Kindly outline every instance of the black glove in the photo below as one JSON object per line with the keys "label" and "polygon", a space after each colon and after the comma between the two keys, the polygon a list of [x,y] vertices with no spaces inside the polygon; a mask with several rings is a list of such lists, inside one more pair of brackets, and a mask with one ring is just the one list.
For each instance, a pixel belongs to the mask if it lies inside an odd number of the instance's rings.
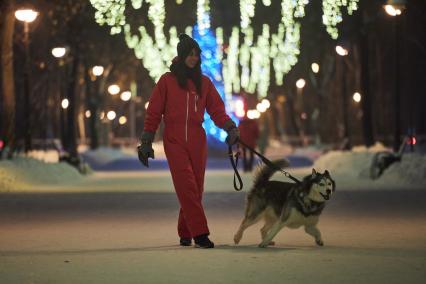
{"label": "black glove", "polygon": [[152,147],[152,142],[154,138],[155,134],[151,132],[143,132],[140,143],[137,147],[138,153],[138,157],[140,161],[144,166],[149,167],[148,161],[148,157],[154,159],[154,151]]}
{"label": "black glove", "polygon": [[228,134],[228,135],[225,141],[230,146],[231,146],[238,142],[239,138],[240,138],[240,134],[239,130],[236,125],[232,120],[228,120],[225,124],[223,128]]}

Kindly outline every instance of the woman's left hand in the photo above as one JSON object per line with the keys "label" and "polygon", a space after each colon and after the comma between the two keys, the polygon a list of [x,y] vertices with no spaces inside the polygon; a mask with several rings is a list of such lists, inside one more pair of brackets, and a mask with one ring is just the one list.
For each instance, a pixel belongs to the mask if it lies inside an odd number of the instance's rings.
{"label": "woman's left hand", "polygon": [[225,141],[230,146],[231,146],[238,142],[238,141],[240,137],[240,133],[238,128],[236,127],[234,127],[227,131],[228,135]]}

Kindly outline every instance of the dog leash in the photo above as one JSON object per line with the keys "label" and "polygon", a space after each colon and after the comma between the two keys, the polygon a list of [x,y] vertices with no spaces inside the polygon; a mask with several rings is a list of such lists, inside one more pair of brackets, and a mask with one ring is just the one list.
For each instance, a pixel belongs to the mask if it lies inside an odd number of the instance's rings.
{"label": "dog leash", "polygon": [[[262,161],[264,163],[269,167],[284,174],[284,175],[298,184],[302,182],[296,178],[286,171],[277,166],[264,156],[249,146],[240,139],[238,139],[237,144],[237,150],[240,144],[244,147],[258,156]],[[238,165],[239,151],[235,154],[235,162],[234,159],[234,155],[232,150],[232,146],[228,146],[228,155],[230,159],[232,167],[233,167],[234,171],[234,188],[237,192],[238,191],[242,190],[243,186],[243,183],[237,168]],[[238,187],[236,183],[236,178],[238,179],[239,185]]]}

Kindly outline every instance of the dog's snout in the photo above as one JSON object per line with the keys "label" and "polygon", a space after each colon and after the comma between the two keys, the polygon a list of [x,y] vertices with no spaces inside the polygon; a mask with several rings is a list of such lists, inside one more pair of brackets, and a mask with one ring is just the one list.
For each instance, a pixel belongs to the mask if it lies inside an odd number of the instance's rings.
{"label": "dog's snout", "polygon": [[326,192],[327,194],[331,194],[331,190],[329,189],[327,189]]}

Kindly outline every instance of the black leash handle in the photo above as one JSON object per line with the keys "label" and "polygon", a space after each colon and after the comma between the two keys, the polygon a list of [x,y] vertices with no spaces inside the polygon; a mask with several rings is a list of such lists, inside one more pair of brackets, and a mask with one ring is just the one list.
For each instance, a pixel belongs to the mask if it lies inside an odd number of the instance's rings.
{"label": "black leash handle", "polygon": [[[231,144],[228,147],[228,155],[231,162],[231,164],[234,170],[234,177],[233,181],[234,189],[237,191],[241,191],[243,187],[243,183],[240,175],[237,168],[238,165],[239,151],[235,154],[235,162]],[[240,185],[238,187],[236,181],[236,176]],[[237,150],[238,148],[238,143],[237,145]]]}

